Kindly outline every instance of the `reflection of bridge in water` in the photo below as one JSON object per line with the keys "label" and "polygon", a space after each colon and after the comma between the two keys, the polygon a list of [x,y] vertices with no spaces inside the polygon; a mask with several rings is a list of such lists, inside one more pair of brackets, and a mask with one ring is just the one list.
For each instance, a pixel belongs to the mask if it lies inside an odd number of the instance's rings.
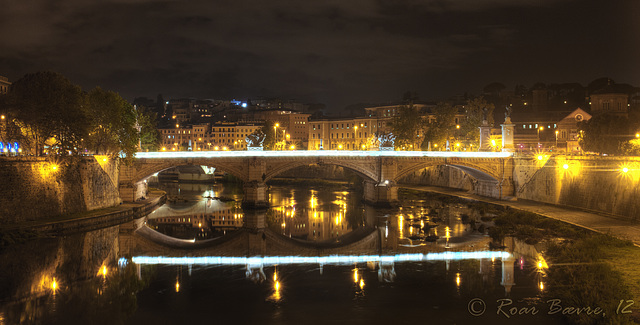
{"label": "reflection of bridge in water", "polygon": [[[514,284],[514,258],[510,253],[497,251],[455,251],[423,252],[429,247],[423,247],[419,250],[408,251],[421,253],[396,254],[398,247],[398,238],[384,226],[362,226],[334,241],[315,242],[286,237],[266,228],[265,212],[253,210],[244,212],[244,222],[242,228],[217,238],[205,240],[179,239],[162,234],[148,227],[145,219],[140,219],[121,227],[119,244],[122,256],[133,256],[133,262],[140,264],[213,265],[245,265],[248,278],[261,281],[264,277],[263,267],[272,265],[301,264],[316,264],[322,269],[323,265],[364,263],[368,262],[377,264],[379,281],[393,282],[396,277],[395,264],[403,262],[423,262],[444,261],[448,270],[451,261],[474,259],[479,260],[479,273],[488,272],[492,260],[501,258],[502,268],[502,284],[508,293]],[[433,245],[430,249],[437,250],[445,250],[444,246]],[[366,223],[370,225],[375,225],[374,221]]]}

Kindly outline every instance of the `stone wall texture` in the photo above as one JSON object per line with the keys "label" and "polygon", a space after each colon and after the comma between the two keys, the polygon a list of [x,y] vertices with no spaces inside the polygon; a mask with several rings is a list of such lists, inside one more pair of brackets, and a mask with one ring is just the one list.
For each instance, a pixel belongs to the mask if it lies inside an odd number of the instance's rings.
{"label": "stone wall texture", "polygon": [[101,157],[55,157],[1,157],[0,162],[0,215],[0,225],[19,222],[40,220],[59,215],[75,213],[117,205],[121,203],[118,190],[118,170],[117,161],[112,160]]}
{"label": "stone wall texture", "polygon": [[[630,157],[619,158],[613,157],[598,157],[556,156],[540,160],[533,158],[515,158],[514,179],[517,198],[547,203],[574,207],[613,214],[637,221],[640,214],[640,158]],[[623,168],[627,168],[627,172],[623,172]]]}
{"label": "stone wall texture", "polygon": [[[572,207],[617,215],[632,220],[640,220],[640,158],[630,157],[564,156],[545,156],[540,160],[535,156],[514,158],[514,176],[515,198]],[[477,181],[460,170],[453,167],[443,166],[436,166],[420,170],[401,179],[399,184],[430,185],[461,189],[476,194],[491,197],[497,197],[497,183]],[[626,167],[627,173],[621,170]]]}

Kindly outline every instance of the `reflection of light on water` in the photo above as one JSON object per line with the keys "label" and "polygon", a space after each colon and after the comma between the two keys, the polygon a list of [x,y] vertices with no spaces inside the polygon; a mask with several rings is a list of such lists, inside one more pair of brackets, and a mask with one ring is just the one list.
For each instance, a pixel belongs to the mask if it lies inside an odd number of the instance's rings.
{"label": "reflection of light on water", "polygon": [[354,273],[353,278],[354,276],[354,282],[357,283],[358,283],[358,269],[356,268],[353,269]]}
{"label": "reflection of light on water", "polygon": [[365,284],[364,285],[364,281],[361,277],[359,284],[360,289],[364,289],[363,288]]}
{"label": "reflection of light on water", "polygon": [[544,289],[544,282],[540,281],[539,286],[540,291],[543,291]]}
{"label": "reflection of light on water", "polygon": [[177,279],[175,286],[175,291],[178,292],[180,291],[180,284],[178,280]]}
{"label": "reflection of light on water", "polygon": [[460,277],[460,273],[456,273],[456,286],[459,287],[460,285],[461,280]]}
{"label": "reflection of light on water", "polygon": [[281,293],[280,295],[281,284],[279,280],[278,281],[277,269],[274,269],[273,282],[273,287],[274,291],[273,294],[267,299],[269,300],[277,302],[281,300],[282,298]]}
{"label": "reflection of light on water", "polygon": [[386,263],[399,262],[434,261],[490,258],[493,260],[496,258],[507,258],[511,256],[509,252],[493,251],[449,252],[421,254],[371,255],[343,255],[321,256],[263,256],[247,257],[241,256],[237,257],[227,256],[191,257],[167,257],[159,256],[155,257],[145,256],[136,256],[132,257],[132,262],[139,264],[158,264],[181,265],[235,265],[258,264],[268,265],[285,264],[348,264],[372,262],[382,262]]}
{"label": "reflection of light on water", "polygon": [[107,267],[105,266],[107,265],[103,265],[100,269],[99,271],[99,275],[100,275],[104,278],[106,278],[108,271]]}
{"label": "reflection of light on water", "polygon": [[403,232],[403,216],[404,215],[400,214],[398,216],[398,224],[399,234],[399,238],[403,238],[404,237]]}
{"label": "reflection of light on water", "polygon": [[536,264],[538,272],[544,273],[544,270],[549,268],[549,267],[546,261],[542,255],[539,255],[538,257],[537,266]]}

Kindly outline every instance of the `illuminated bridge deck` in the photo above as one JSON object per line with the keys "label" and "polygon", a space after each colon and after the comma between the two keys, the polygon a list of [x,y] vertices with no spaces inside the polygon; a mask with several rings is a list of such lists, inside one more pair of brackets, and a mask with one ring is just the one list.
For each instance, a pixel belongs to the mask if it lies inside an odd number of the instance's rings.
{"label": "illuminated bridge deck", "polygon": [[137,152],[136,158],[154,159],[155,158],[165,159],[170,158],[206,158],[261,157],[330,157],[334,158],[345,157],[407,157],[417,158],[421,157],[430,158],[503,158],[513,157],[513,153],[507,152],[464,152],[442,151],[357,151],[335,150],[316,150],[312,151],[188,151],[144,152]]}

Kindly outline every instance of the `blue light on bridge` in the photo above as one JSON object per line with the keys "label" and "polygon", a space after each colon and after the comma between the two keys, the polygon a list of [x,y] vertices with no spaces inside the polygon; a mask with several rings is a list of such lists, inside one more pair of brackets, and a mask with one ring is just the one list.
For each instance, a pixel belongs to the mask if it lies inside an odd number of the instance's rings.
{"label": "blue light on bridge", "polygon": [[302,150],[298,151],[193,151],[139,152],[135,154],[137,158],[157,159],[162,158],[221,158],[244,157],[399,157],[422,157],[445,158],[453,157],[458,158],[505,158],[512,157],[514,153],[506,152],[470,152],[424,151],[359,151],[337,150],[313,150],[307,151]]}
{"label": "blue light on bridge", "polygon": [[132,262],[139,264],[157,264],[180,265],[274,265],[297,264],[349,264],[371,262],[380,262],[384,263],[434,261],[450,261],[472,259],[507,258],[512,255],[508,252],[496,251],[476,251],[474,252],[451,252],[420,254],[375,255],[344,255],[322,256],[285,256],[227,257],[223,256],[193,257],[136,256],[132,257]]}

